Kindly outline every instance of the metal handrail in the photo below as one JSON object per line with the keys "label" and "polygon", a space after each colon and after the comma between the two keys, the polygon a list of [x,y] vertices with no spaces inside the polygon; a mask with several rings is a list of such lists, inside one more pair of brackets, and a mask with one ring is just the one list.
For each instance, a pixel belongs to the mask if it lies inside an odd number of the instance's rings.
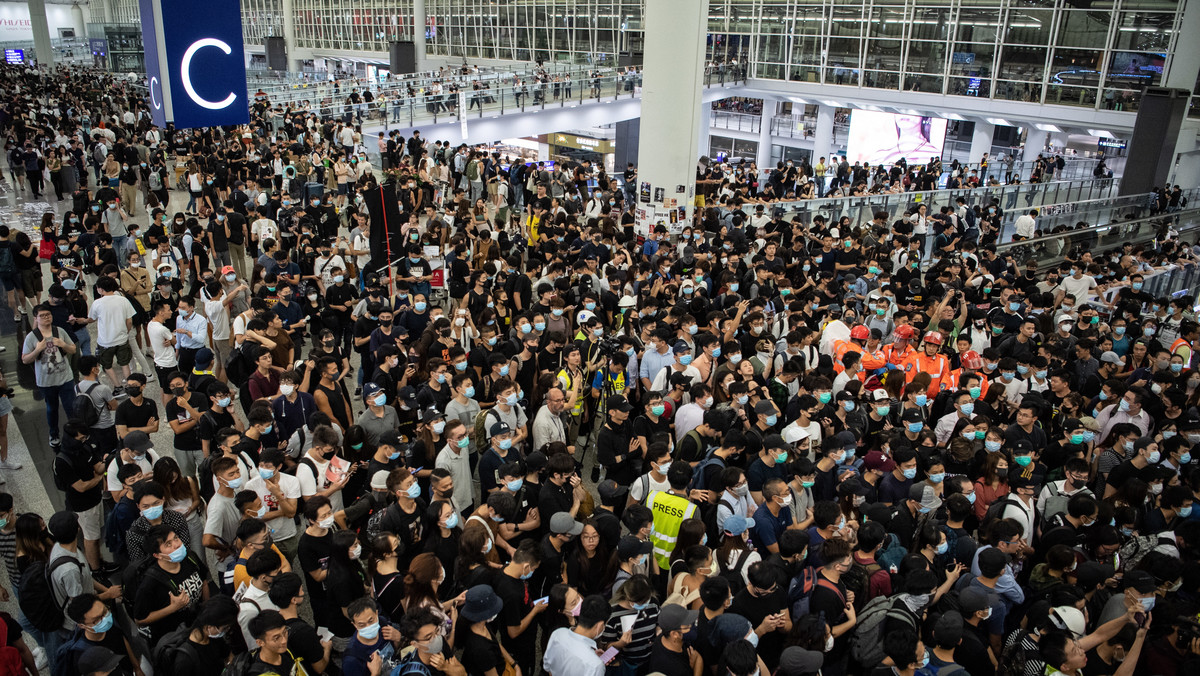
{"label": "metal handrail", "polygon": [[[1021,241],[998,244],[996,248],[998,256],[1012,252],[1019,265],[1031,259],[1038,261],[1039,267],[1057,264],[1066,258],[1065,254],[1077,248],[1082,248],[1095,252],[1102,247],[1130,243],[1135,245],[1155,240],[1158,233],[1158,228],[1171,222],[1179,223],[1188,222],[1186,226],[1179,229],[1179,235],[1200,233],[1200,207],[1138,218],[1115,221],[1059,233],[1053,233]],[[1151,225],[1151,228],[1143,230],[1143,225]]]}
{"label": "metal handrail", "polygon": [[[381,125],[385,131],[391,125],[403,127],[454,122],[506,114],[515,111],[522,112],[594,102],[610,101],[640,97],[640,74],[631,72],[606,77],[572,80],[568,88],[565,83],[526,83],[519,86],[505,85],[501,87],[476,91],[463,89],[456,95],[423,93],[414,97],[378,98],[370,104],[347,104],[343,101],[332,101],[309,107],[292,107],[291,112],[309,112],[354,120],[363,124],[365,132],[368,124]],[[723,84],[713,78],[705,87],[734,86],[743,81],[730,78]],[[556,84],[559,93],[555,97]]]}

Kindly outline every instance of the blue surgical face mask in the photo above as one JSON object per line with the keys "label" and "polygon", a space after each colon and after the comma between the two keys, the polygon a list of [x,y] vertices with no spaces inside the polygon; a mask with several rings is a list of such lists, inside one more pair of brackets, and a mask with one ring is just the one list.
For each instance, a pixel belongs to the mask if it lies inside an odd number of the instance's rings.
{"label": "blue surgical face mask", "polygon": [[142,511],[141,514],[148,520],[153,521],[162,517],[164,507],[162,504],[150,507]]}
{"label": "blue surgical face mask", "polygon": [[187,555],[187,549],[185,544],[181,544],[179,547],[168,555],[169,560],[174,563],[178,563],[184,560]]}
{"label": "blue surgical face mask", "polygon": [[511,491],[515,493],[521,489],[523,485],[523,478],[519,478],[512,481],[506,483],[506,487]]}
{"label": "blue surgical face mask", "polygon": [[110,611],[105,614],[103,618],[92,627],[91,632],[98,634],[102,634],[108,632],[114,626],[114,618],[113,613]]}
{"label": "blue surgical face mask", "polygon": [[903,476],[907,479],[914,479],[917,472],[916,468],[903,469],[902,472]]}
{"label": "blue surgical face mask", "polygon": [[258,470],[260,477],[265,480],[268,480],[274,477],[275,473],[275,470],[262,468],[260,467]]}
{"label": "blue surgical face mask", "polygon": [[908,428],[909,432],[914,433],[918,433],[922,431],[924,426],[924,422],[912,422],[908,424]]}
{"label": "blue surgical face mask", "polygon": [[538,331],[544,331],[547,325],[543,322],[538,322],[534,324],[534,329]]}
{"label": "blue surgical face mask", "polygon": [[943,542],[936,546],[936,554],[943,555],[947,553],[948,549],[948,542]]}
{"label": "blue surgical face mask", "polygon": [[476,391],[473,385],[469,385],[464,391],[464,395],[468,398],[474,397]]}
{"label": "blue surgical face mask", "polygon": [[768,426],[772,426],[776,424],[777,420],[777,416],[772,414],[773,415],[767,415],[765,419]]}
{"label": "blue surgical face mask", "polygon": [[363,628],[358,631],[359,636],[369,641],[373,641],[379,635],[381,627],[378,621],[367,627]]}
{"label": "blue surgical face mask", "polygon": [[414,305],[416,311],[421,312],[425,311],[427,306],[426,302],[422,301],[417,301]]}
{"label": "blue surgical face mask", "polygon": [[690,364],[692,360],[691,354],[683,354],[685,355],[680,355],[679,360],[681,364],[686,366]]}
{"label": "blue surgical face mask", "polygon": [[233,490],[238,490],[243,484],[243,480],[240,476],[226,482],[229,488]]}
{"label": "blue surgical face mask", "polygon": [[421,488],[418,483],[414,482],[406,491],[407,497],[414,499],[420,497],[421,493]]}
{"label": "blue surgical face mask", "polygon": [[927,403],[928,399],[926,394],[920,394],[915,396],[915,401],[916,405],[920,407],[924,407]]}
{"label": "blue surgical face mask", "polygon": [[971,416],[974,411],[974,402],[969,402],[960,405],[960,410],[963,415],[967,416]]}
{"label": "blue surgical face mask", "polygon": [[512,446],[512,439],[504,439],[499,441],[499,447],[503,450],[509,450]]}
{"label": "blue surgical face mask", "polygon": [[938,473],[934,474],[929,474],[928,479],[933,483],[940,483],[944,480],[945,474],[943,473]]}

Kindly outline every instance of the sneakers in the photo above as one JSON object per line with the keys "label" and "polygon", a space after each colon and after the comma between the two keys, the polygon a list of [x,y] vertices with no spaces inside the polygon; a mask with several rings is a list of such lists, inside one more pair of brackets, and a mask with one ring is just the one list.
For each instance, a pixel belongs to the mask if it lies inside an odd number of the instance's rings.
{"label": "sneakers", "polygon": [[124,386],[119,386],[112,389],[112,396],[115,398],[120,398],[127,397],[126,391]]}
{"label": "sneakers", "polygon": [[48,660],[44,650],[39,646],[35,646],[31,651],[35,659],[35,667],[40,671],[47,669],[48,665]]}
{"label": "sneakers", "polygon": [[22,469],[23,465],[18,462],[12,461],[0,461],[0,470],[18,470]]}
{"label": "sneakers", "polygon": [[56,448],[60,446],[60,439],[56,436],[51,435],[49,438],[49,442],[50,446]]}

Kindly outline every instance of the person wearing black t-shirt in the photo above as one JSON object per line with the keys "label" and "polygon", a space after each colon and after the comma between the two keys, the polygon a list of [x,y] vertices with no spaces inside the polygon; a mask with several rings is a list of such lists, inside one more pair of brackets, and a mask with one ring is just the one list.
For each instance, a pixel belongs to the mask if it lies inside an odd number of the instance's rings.
{"label": "person wearing black t-shirt", "polygon": [[134,606],[134,618],[139,626],[149,627],[153,641],[160,639],[183,623],[190,623],[195,617],[200,604],[209,598],[209,574],[202,557],[202,553],[191,553],[172,528],[164,523],[147,531],[144,543],[145,550],[152,559],[138,588]]}
{"label": "person wearing black t-shirt", "polygon": [[265,674],[293,674],[296,670],[298,659],[289,648],[290,637],[286,620],[278,610],[264,610],[249,621],[250,634],[254,636],[257,649],[251,648],[254,658],[246,676],[257,676]]}
{"label": "person wearing black t-shirt", "polygon": [[311,602],[314,623],[320,626],[328,626],[328,617],[329,611],[324,583],[328,572],[327,566],[331,551],[331,530],[336,522],[328,497],[318,495],[305,500],[304,513],[307,527],[300,536],[297,554],[299,563],[305,578],[305,585]]}
{"label": "person wearing black t-shirt", "polygon": [[330,661],[332,650],[332,641],[322,640],[313,626],[299,617],[299,608],[305,600],[301,577],[296,573],[290,572],[279,575],[271,584],[267,597],[276,606],[285,620],[288,631],[289,648],[293,655],[302,665],[309,676],[318,676],[325,673]]}
{"label": "person wearing black t-shirt", "polygon": [[190,626],[191,630],[187,638],[187,643],[174,653],[172,674],[178,676],[206,676],[222,672],[231,654],[231,647],[225,635],[227,629],[236,622],[238,608],[236,603],[231,597],[218,595],[202,606],[196,618]]}
{"label": "person wearing black t-shirt", "polygon": [[209,385],[208,396],[211,407],[201,415],[197,431],[203,451],[207,455],[211,446],[211,442],[219,430],[228,427],[236,428],[239,432],[244,431],[244,426],[240,419],[233,414],[231,391],[226,383],[216,381]]}
{"label": "person wearing black t-shirt", "polygon": [[106,648],[119,658],[119,662],[115,670],[109,673],[125,676],[134,674],[135,656],[131,645],[120,627],[114,624],[114,616],[98,595],[86,593],[69,600],[64,613],[78,625],[83,634],[83,645],[72,651],[71,657],[76,663],[87,647],[93,646]]}
{"label": "person wearing black t-shirt", "polygon": [[525,541],[520,544],[514,553],[511,562],[495,574],[493,582],[495,593],[504,602],[496,626],[502,637],[502,643],[517,664],[533,664],[538,627],[535,621],[547,604],[533,604],[538,597],[534,596],[527,579],[538,568],[543,556],[537,542]]}
{"label": "person wearing black t-shirt", "polygon": [[153,400],[145,397],[143,393],[147,382],[146,375],[139,373],[131,373],[127,379],[125,391],[129,396],[126,400],[120,403],[115,413],[115,420],[116,428],[119,438],[123,438],[130,432],[139,430],[149,434],[157,432],[159,428],[159,413],[157,405]]}
{"label": "person wearing black t-shirt", "polygon": [[387,482],[388,491],[395,498],[395,502],[388,506],[379,523],[379,531],[394,533],[403,542],[403,550],[397,564],[399,570],[406,570],[413,557],[420,552],[420,545],[423,538],[424,515],[427,505],[426,501],[420,497],[421,489],[414,474],[406,469],[401,469],[390,472]]}

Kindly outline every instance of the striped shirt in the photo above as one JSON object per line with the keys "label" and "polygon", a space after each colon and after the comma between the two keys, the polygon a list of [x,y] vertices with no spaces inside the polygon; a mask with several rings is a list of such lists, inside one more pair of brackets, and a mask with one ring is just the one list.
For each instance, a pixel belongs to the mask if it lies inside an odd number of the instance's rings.
{"label": "striped shirt", "polygon": [[11,532],[5,532],[0,529],[0,556],[3,556],[5,567],[6,565],[11,587],[15,588],[20,578],[16,560],[17,552],[15,529]]}
{"label": "striped shirt", "polygon": [[631,629],[632,641],[619,652],[619,660],[628,664],[641,665],[649,659],[657,629],[657,622],[659,611],[657,604],[650,602],[645,609],[638,611],[613,604],[611,614],[597,643],[607,646],[619,640],[624,632],[621,618],[636,615]]}

